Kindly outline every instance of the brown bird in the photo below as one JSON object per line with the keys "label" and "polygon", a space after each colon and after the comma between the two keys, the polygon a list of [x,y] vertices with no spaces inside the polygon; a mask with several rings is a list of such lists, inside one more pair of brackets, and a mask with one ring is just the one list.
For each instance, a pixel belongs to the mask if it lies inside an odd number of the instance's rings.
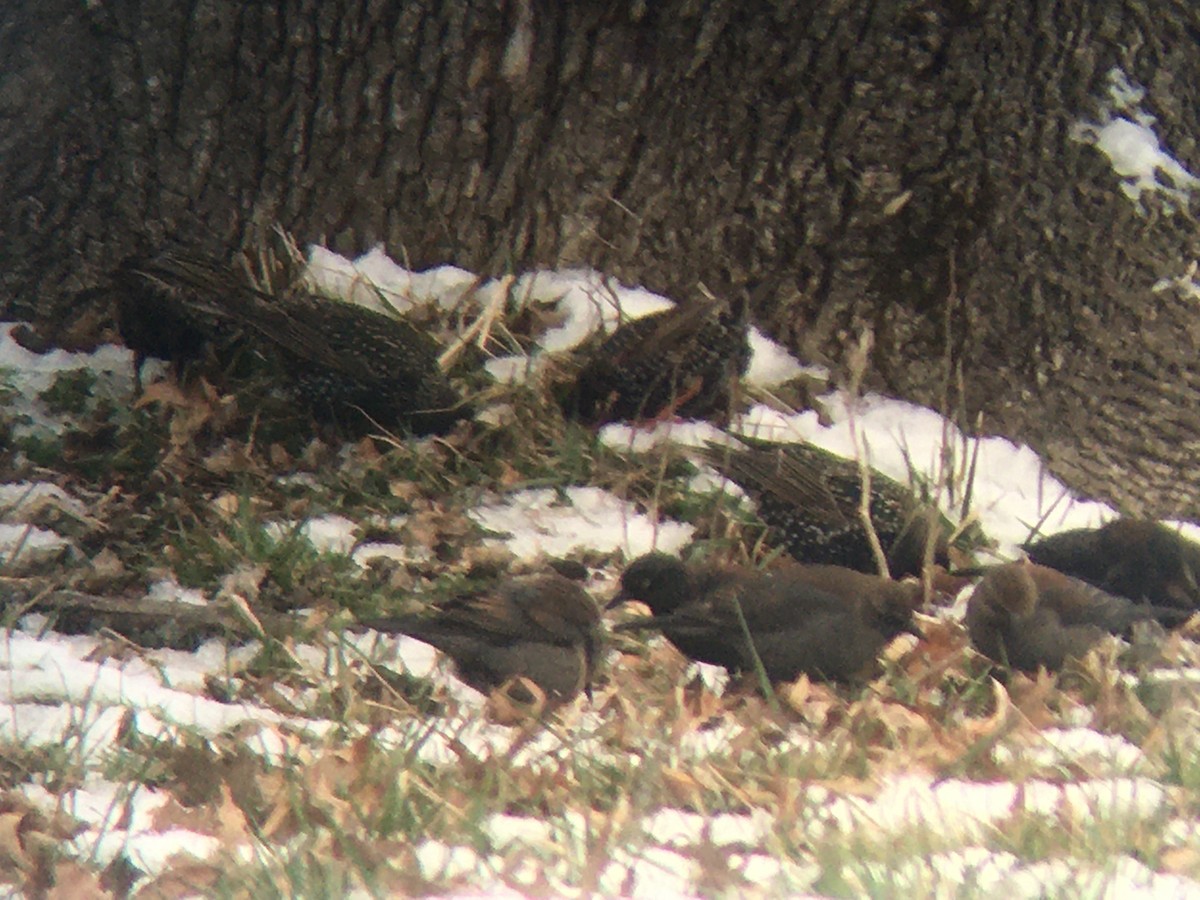
{"label": "brown bird", "polygon": [[1184,538],[1177,532],[1158,522],[1138,519],[1117,519],[1097,529],[1076,529],[1049,536],[1026,546],[1027,553],[1034,562],[1056,569],[1111,593],[1152,604],[1190,609],[1200,608],[1200,545]]}
{"label": "brown bird", "polygon": [[921,586],[896,582],[834,566],[791,566],[774,572],[691,565],[659,552],[633,560],[622,576],[620,592],[609,607],[634,599],[647,604],[653,615],[617,626],[619,631],[658,629],[687,657],[736,671],[755,671],[753,656],[746,638],[747,630],[769,679],[777,681],[790,681],[802,673],[824,679],[849,680],[871,671],[882,648],[900,633],[913,630],[912,613],[920,601]]}
{"label": "brown bird", "polygon": [[[758,514],[774,540],[799,562],[845,566],[860,572],[878,574],[879,567],[859,511],[864,487],[859,463],[807,444],[781,444],[740,437],[742,448],[711,444],[697,451],[700,458],[747,491],[757,504]],[[885,554],[891,576],[920,575],[924,563],[926,542],[932,540],[934,547],[933,562],[946,564],[950,524],[928,504],[920,501],[911,489],[875,470],[871,470],[869,507],[871,522]]]}
{"label": "brown bird", "polygon": [[746,317],[743,308],[734,309],[716,300],[703,303],[679,306],[623,324],[604,341],[582,368],[564,403],[565,410],[587,424],[596,425],[614,421],[655,421],[674,416],[700,417],[729,409],[732,382],[746,371],[750,357]]}
{"label": "brown bird", "polygon": [[361,621],[364,626],[386,633],[402,633],[430,644],[453,658],[462,679],[475,688],[486,692],[517,676],[524,676],[541,688],[552,702],[566,702],[585,689],[589,693],[598,657],[600,638],[600,609],[580,584],[555,573],[509,579],[488,592],[456,597],[428,616],[404,616]]}
{"label": "brown bird", "polygon": [[1127,634],[1136,622],[1154,620],[1167,627],[1178,627],[1191,616],[1187,610],[1142,604],[1104,592],[1084,582],[1043,566],[1024,561],[994,567],[977,585],[969,601],[965,622],[975,649],[995,661],[1023,671],[1036,671],[1041,665],[1050,670],[1060,669],[1067,658],[1080,658],[1107,634]]}
{"label": "brown bird", "polygon": [[[355,304],[319,298],[298,289],[272,296],[254,288],[230,268],[210,260],[167,252],[150,259],[129,260],[122,266],[122,280],[155,294],[174,319],[164,319],[166,333],[183,341],[189,337],[187,327],[212,321],[242,328],[278,351],[290,378],[287,388],[321,417],[362,432],[374,427],[403,427],[418,433],[442,432],[469,412],[440,369],[437,345],[430,336],[410,323]],[[143,301],[121,325],[137,335],[146,307]],[[173,350],[169,337],[163,346]]]}

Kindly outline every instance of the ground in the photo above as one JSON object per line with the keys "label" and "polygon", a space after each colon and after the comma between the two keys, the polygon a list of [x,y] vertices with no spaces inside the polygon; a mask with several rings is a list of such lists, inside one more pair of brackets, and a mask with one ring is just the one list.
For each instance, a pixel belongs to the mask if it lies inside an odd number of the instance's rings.
{"label": "ground", "polygon": [[[778,684],[770,697],[714,668],[689,665],[664,641],[612,634],[594,693],[539,718],[502,696],[486,697],[458,682],[448,661],[419,641],[356,629],[356,618],[419,605],[557,557],[583,562],[594,598],[610,599],[623,562],[654,547],[676,553],[692,543],[754,565],[773,555],[749,508],[686,455],[689,443],[724,438],[712,425],[671,421],[646,430],[616,424],[594,432],[562,420],[547,384],[571,370],[573,349],[598,327],[670,304],[587,272],[542,273],[485,285],[459,269],[409,274],[376,251],[353,263],[318,250],[309,255],[318,288],[351,300],[417,307],[440,323],[460,382],[480,398],[481,415],[444,438],[338,441],[284,414],[269,390],[221,391],[196,376],[180,388],[162,367],[148,366],[146,392],[135,401],[129,352],[106,343],[87,353],[25,351],[15,324],[0,328],[8,449],[0,453],[0,581],[8,629],[1,647],[0,881],[31,896],[43,888],[62,896],[525,894],[665,896],[824,895],[1200,896],[1197,646],[1190,632],[1109,644],[1060,676],[1003,676],[968,648],[960,621],[968,589],[932,598],[921,620],[925,638],[901,637],[886,650],[881,676],[864,685]],[[964,529],[963,561],[1013,557],[1029,534],[1103,522],[1113,511],[1076,499],[1042,472],[1034,454],[1003,441],[970,442],[934,413],[878,397],[819,391],[820,410],[791,411],[822,377],[758,337],[744,408],[730,429],[783,440],[810,440],[923,486]],[[181,603],[219,615],[211,632],[196,631],[185,613],[130,634],[120,614],[98,631],[94,615],[38,612],[49,599]]]}

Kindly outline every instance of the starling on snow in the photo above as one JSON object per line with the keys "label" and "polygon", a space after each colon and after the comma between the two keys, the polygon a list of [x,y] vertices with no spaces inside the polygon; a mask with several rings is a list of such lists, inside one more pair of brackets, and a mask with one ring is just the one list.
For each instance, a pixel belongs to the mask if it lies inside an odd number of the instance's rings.
{"label": "starling on snow", "polygon": [[593,426],[615,421],[658,421],[672,416],[701,417],[728,409],[733,382],[746,371],[750,357],[745,311],[713,300],[703,303],[679,306],[623,324],[602,343],[582,368],[564,404],[566,412]]}
{"label": "starling on snow", "polygon": [[520,675],[538,685],[552,702],[566,702],[583,690],[589,690],[597,661],[600,636],[600,610],[580,584],[557,574],[512,578],[488,592],[455,598],[427,616],[407,616],[362,621],[363,625],[387,633],[402,633],[430,644],[453,658],[462,680],[485,693]]}
{"label": "starling on snow", "polygon": [[[863,481],[858,463],[807,444],[779,444],[755,439],[739,438],[745,447],[711,445],[696,451],[700,458],[747,491],[757,504],[759,518],[767,525],[773,540],[799,562],[844,566],[865,573],[878,573],[878,564],[860,514]],[[949,525],[910,489],[876,470],[871,470],[869,515],[893,577],[921,574],[928,540],[934,541],[934,562],[946,563]]]}
{"label": "starling on snow", "polygon": [[1080,658],[1107,634],[1127,634],[1136,622],[1154,620],[1167,627],[1176,627],[1188,620],[1189,612],[1178,608],[1141,604],[1104,592],[1084,582],[1043,566],[1024,561],[994,567],[976,586],[968,604],[965,622],[973,645],[980,652],[995,661],[1023,671],[1034,671],[1043,666],[1050,670],[1060,669],[1068,658]]}
{"label": "starling on snow", "polygon": [[1034,562],[1056,569],[1111,593],[1152,604],[1190,609],[1200,608],[1200,545],[1183,537],[1176,531],[1158,522],[1138,519],[1117,519],[1097,529],[1074,529],[1046,537],[1026,546],[1027,553]]}
{"label": "starling on snow", "polygon": [[319,298],[298,290],[274,296],[259,291],[223,267],[206,260],[166,252],[149,260],[130,261],[124,266],[125,280],[140,279],[148,290],[156,291],[174,314],[186,322],[213,320],[242,328],[278,350],[291,380],[289,388],[320,417],[358,426],[406,427],[420,433],[445,431],[466,413],[459,398],[438,365],[438,347],[431,337],[410,323],[354,304]]}
{"label": "starling on snow", "polygon": [[662,553],[652,553],[632,561],[621,578],[621,591],[610,606],[633,599],[645,603],[653,613],[649,618],[623,623],[616,630],[658,629],[687,657],[736,671],[755,671],[746,631],[770,680],[791,681],[804,672],[812,677],[843,681],[869,674],[884,646],[901,633],[912,630],[912,615],[921,598],[920,585],[900,583],[834,566],[791,566],[771,571],[692,565]]}

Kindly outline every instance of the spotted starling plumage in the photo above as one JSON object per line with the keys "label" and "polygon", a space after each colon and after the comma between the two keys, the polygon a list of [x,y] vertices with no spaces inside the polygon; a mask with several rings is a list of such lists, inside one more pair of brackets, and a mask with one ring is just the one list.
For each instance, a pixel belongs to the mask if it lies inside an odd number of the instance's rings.
{"label": "spotted starling plumage", "polygon": [[158,291],[185,323],[213,321],[238,326],[277,351],[291,380],[286,387],[320,418],[331,420],[353,431],[400,427],[419,433],[444,432],[468,412],[438,364],[438,347],[431,337],[409,322],[355,304],[320,298],[298,289],[271,296],[251,286],[231,269],[211,261],[167,252],[151,259],[129,261],[125,266],[127,275]]}
{"label": "spotted starling plumage", "polygon": [[490,591],[454,598],[426,616],[405,616],[362,621],[362,625],[387,633],[402,633],[435,646],[453,658],[463,681],[486,692],[519,675],[527,678],[540,687],[552,702],[564,702],[590,687],[598,660],[601,636],[599,607],[578,583],[557,574],[511,578]]}
{"label": "spotted starling plumage", "polygon": [[616,631],[660,630],[685,656],[742,673],[756,670],[746,633],[769,679],[786,682],[804,673],[812,677],[844,681],[871,673],[882,648],[900,633],[913,630],[912,616],[922,597],[919,584],[901,583],[836,566],[810,566],[791,564],[772,571],[687,563],[663,553],[653,553],[633,560],[622,575],[620,592],[610,606],[633,600],[645,603],[653,614],[648,618],[620,624]]}
{"label": "spotted starling plumage", "polygon": [[[759,518],[768,526],[770,537],[799,562],[844,566],[865,573],[878,573],[879,567],[860,513],[863,484],[859,463],[807,444],[779,444],[741,437],[744,446],[734,447],[711,444],[696,451],[700,458],[747,491],[757,504]],[[893,577],[921,574],[928,539],[934,542],[934,562],[946,563],[949,524],[904,485],[873,469],[870,478],[870,518]]]}
{"label": "spotted starling plumage", "polygon": [[968,603],[965,622],[975,649],[997,662],[1024,671],[1061,669],[1068,659],[1082,657],[1107,634],[1127,635],[1135,623],[1153,620],[1169,628],[1181,625],[1191,616],[1188,610],[1137,603],[1108,593],[1053,569],[1023,561],[992,568],[976,587]]}
{"label": "spotted starling plumage", "polygon": [[566,412],[593,426],[615,421],[654,422],[674,415],[696,418],[728,411],[733,383],[746,371],[750,357],[746,317],[743,308],[710,301],[673,308],[625,323],[609,336],[585,363],[564,403]]}
{"label": "spotted starling plumage", "polygon": [[1138,519],[1117,519],[1097,529],[1075,529],[1048,536],[1026,546],[1027,553],[1034,562],[1051,567],[1087,582],[1105,591],[1138,601],[1187,609],[1200,609],[1200,545],[1183,537],[1175,530],[1155,521]]}

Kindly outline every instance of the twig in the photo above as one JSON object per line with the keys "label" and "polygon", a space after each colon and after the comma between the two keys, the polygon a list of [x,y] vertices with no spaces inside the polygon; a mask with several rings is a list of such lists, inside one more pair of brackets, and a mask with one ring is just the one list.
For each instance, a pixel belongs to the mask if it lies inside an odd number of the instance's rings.
{"label": "twig", "polygon": [[848,357],[848,422],[853,447],[859,469],[861,484],[861,493],[858,513],[874,555],[881,577],[891,578],[886,555],[872,521],[870,511],[871,489],[871,470],[867,457],[869,447],[865,439],[860,437],[857,425],[857,409],[862,381],[873,344],[873,332],[868,328],[863,331]]}

